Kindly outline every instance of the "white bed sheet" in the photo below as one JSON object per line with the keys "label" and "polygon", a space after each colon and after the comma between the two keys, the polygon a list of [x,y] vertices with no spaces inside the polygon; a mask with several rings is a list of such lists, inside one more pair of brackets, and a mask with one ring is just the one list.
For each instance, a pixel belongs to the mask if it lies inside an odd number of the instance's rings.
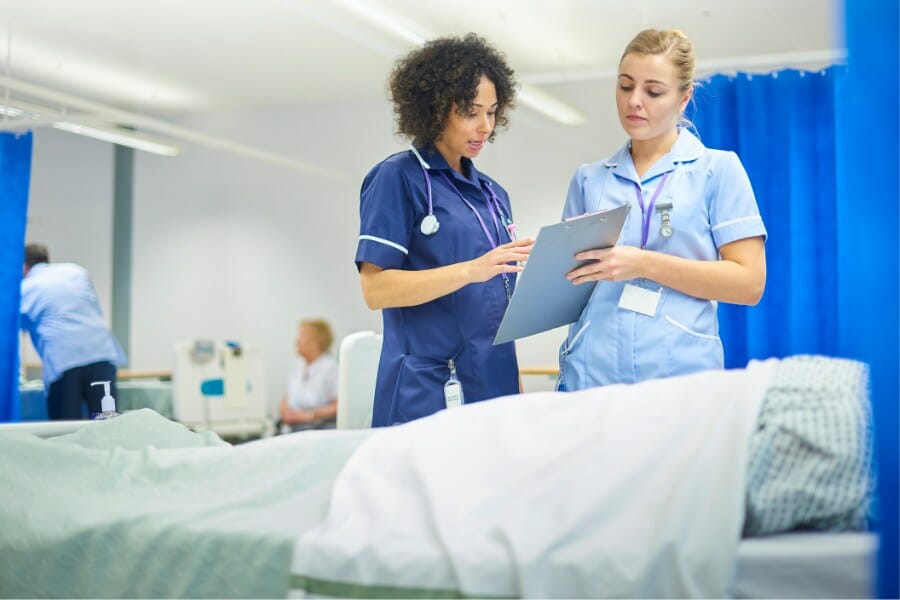
{"label": "white bed sheet", "polygon": [[737,573],[734,593],[736,598],[873,598],[875,565],[878,543],[876,534],[863,532],[839,533],[804,532],[743,539],[738,548]]}
{"label": "white bed sheet", "polygon": [[769,361],[733,371],[712,371],[629,386],[613,386],[563,394],[550,392],[507,397],[450,410],[405,425],[379,431],[363,442],[336,478],[327,519],[298,538],[292,563],[292,588],[298,592],[335,597],[726,597],[732,578],[743,518],[744,476],[748,439],[775,363]]}
{"label": "white bed sheet", "polygon": [[[439,461],[417,479],[432,514],[403,511],[403,522],[422,516],[442,535],[438,550],[454,557],[444,585],[422,590],[522,596],[681,596],[771,598],[871,597],[877,540],[873,534],[802,533],[738,541],[743,483],[717,471],[744,462],[742,443],[732,460],[712,464],[724,455],[710,447],[710,434],[743,439],[769,375],[758,371],[699,375],[604,392],[605,402],[571,393],[559,407],[551,394],[514,397],[464,408],[392,430],[306,433],[234,447],[210,447],[170,421],[141,412],[95,424],[53,444],[18,434],[0,435],[0,469],[9,484],[0,496],[0,548],[17,548],[0,566],[0,596],[42,595],[95,596],[280,596],[288,586],[286,568],[293,539],[306,551],[293,556],[293,591],[337,595],[297,584],[299,579],[340,580],[315,567],[333,534],[350,525],[341,543],[375,541],[369,548],[397,549],[396,528],[371,517],[380,508],[370,495],[353,493],[350,478],[383,488],[399,475],[379,461],[370,469],[363,460],[375,450],[401,449],[389,462],[396,471],[408,457],[411,470]],[[337,572],[365,593],[375,587],[410,584],[393,575],[380,582],[359,572],[363,553],[352,552]],[[691,479],[691,488],[707,490],[701,505],[695,492],[675,502],[685,479],[672,469],[673,463],[692,466],[698,477],[714,476],[717,489],[703,479]],[[620,556],[624,547],[636,546],[626,566],[634,573],[608,573],[603,586],[592,587],[614,564],[596,565],[591,556]],[[239,578],[268,580],[272,587],[240,589],[208,565],[214,549],[228,555],[212,565]],[[370,515],[362,532],[340,516],[354,496],[363,504],[348,516]],[[37,541],[32,558],[12,530],[30,523]],[[461,477],[454,489],[466,491],[463,505],[436,500],[460,497],[441,492],[457,470]],[[511,560],[485,578],[486,558],[506,552]],[[627,497],[640,514],[628,521],[613,500]],[[119,567],[101,579],[86,577],[102,565]],[[136,539],[150,542],[144,554],[128,557]],[[643,469],[621,461],[621,456],[645,457]],[[667,418],[690,423],[690,432],[664,424]],[[639,504],[641,497],[666,497],[664,505]],[[90,523],[115,521],[125,528],[91,528]],[[499,488],[507,491],[501,504],[487,497]],[[615,541],[615,554],[590,541]],[[596,519],[578,517],[598,513],[598,497],[608,501]],[[541,485],[524,491],[520,486],[536,476]],[[461,470],[449,467],[469,456],[470,466]],[[734,415],[725,406],[735,402],[746,405]],[[667,529],[653,532],[646,523],[663,522]],[[391,502],[383,510],[390,519],[399,507]],[[727,433],[721,424],[743,414]],[[209,535],[209,544],[201,549],[199,530]],[[586,431],[573,437],[575,417]],[[697,563],[703,556],[714,556],[716,565]],[[60,472],[46,480],[27,475]],[[701,403],[697,388],[713,395]],[[159,501],[137,510],[138,500]],[[617,490],[611,497],[603,492],[604,484]],[[429,582],[428,577],[413,575],[412,582]],[[485,536],[470,535],[479,523]],[[602,531],[607,521],[620,532]],[[334,480],[339,492],[329,501]],[[470,479],[477,470],[485,481]]]}

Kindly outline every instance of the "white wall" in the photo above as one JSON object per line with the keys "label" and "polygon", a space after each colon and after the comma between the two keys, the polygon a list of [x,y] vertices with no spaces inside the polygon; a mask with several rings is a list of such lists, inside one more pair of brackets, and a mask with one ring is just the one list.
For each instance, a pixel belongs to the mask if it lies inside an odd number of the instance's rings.
{"label": "white wall", "polygon": [[[346,172],[345,180],[329,179],[221,151],[190,145],[175,159],[136,152],[130,367],[141,369],[167,369],[173,366],[172,345],[175,340],[198,338],[232,339],[260,346],[266,357],[271,402],[281,395],[293,350],[294,327],[300,318],[323,317],[333,324],[337,338],[360,329],[381,329],[381,315],[365,308],[353,260],[358,232],[358,196],[361,179],[373,164],[406,145],[394,136],[391,108],[387,101],[361,101],[276,111],[204,115],[180,120],[181,125]],[[47,242],[54,260],[71,260],[89,267],[108,317],[111,281],[112,146],[53,130],[38,130],[35,137],[28,239]],[[624,139],[609,102],[611,115],[603,122],[574,130],[553,124],[521,108],[512,115],[511,126],[477,161],[478,167],[498,179],[510,192],[521,237],[536,234],[540,226],[559,219],[569,179],[576,165],[610,154]],[[518,344],[521,366],[554,365],[562,329],[523,340]]]}

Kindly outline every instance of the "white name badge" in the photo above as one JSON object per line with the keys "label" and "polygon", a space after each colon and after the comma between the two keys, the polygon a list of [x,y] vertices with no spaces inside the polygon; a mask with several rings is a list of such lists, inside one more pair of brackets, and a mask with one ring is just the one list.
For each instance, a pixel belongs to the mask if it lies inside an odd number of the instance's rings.
{"label": "white name badge", "polygon": [[461,383],[455,379],[451,379],[445,383],[444,389],[444,393],[446,405],[447,408],[453,408],[461,406],[463,403],[463,395]]}
{"label": "white name badge", "polygon": [[661,287],[655,290],[651,290],[628,282],[624,287],[618,306],[621,308],[642,314],[651,317],[655,316],[661,295]]}

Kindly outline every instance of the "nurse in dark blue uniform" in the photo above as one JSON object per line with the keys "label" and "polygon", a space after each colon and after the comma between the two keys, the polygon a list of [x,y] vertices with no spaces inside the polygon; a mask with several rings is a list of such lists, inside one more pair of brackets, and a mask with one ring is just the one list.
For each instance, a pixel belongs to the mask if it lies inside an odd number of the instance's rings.
{"label": "nurse in dark blue uniform", "polygon": [[390,77],[390,87],[399,133],[411,140],[411,148],[386,158],[369,172],[362,185],[360,206],[361,224],[356,259],[366,303],[372,309],[383,309],[384,335],[376,387],[372,426],[393,425],[429,415],[455,404],[460,385],[465,404],[520,392],[514,344],[491,345],[521,268],[518,263],[527,259],[533,240],[516,240],[508,194],[497,182],[477,170],[472,161],[495,135],[495,125],[505,126],[514,93],[514,75],[499,53],[479,37],[472,35],[436,39],[398,61]]}

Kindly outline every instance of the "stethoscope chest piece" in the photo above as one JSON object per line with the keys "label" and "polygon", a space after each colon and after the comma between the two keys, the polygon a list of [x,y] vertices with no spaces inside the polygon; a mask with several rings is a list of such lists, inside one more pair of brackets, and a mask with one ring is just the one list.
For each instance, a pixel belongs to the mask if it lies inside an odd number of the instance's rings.
{"label": "stethoscope chest piece", "polygon": [[440,224],[437,218],[433,213],[428,213],[422,220],[420,224],[420,230],[423,235],[429,236],[434,234],[438,231]]}

